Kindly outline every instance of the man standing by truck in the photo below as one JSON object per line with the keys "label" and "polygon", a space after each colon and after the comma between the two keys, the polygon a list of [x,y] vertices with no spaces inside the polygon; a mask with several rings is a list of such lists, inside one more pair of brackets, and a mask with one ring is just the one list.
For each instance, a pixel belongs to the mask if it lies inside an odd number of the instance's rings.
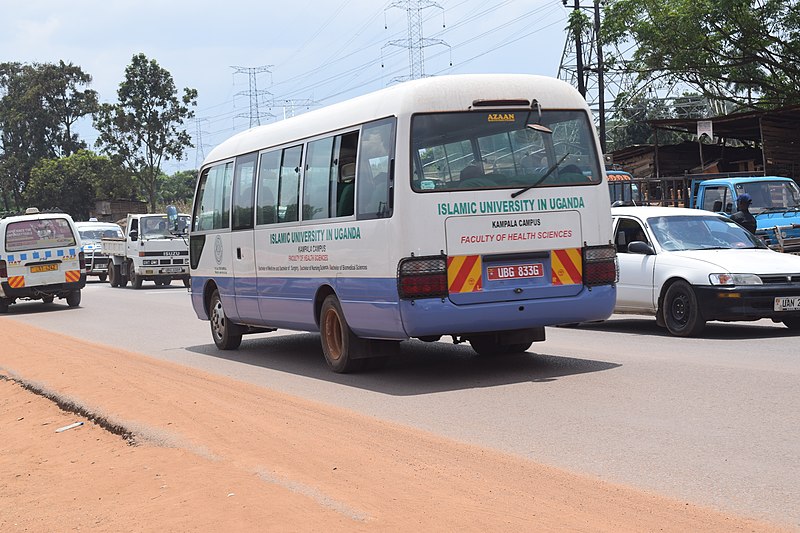
{"label": "man standing by truck", "polygon": [[737,196],[737,212],[732,215],[731,219],[750,232],[750,233],[755,234],[757,225],[755,217],[749,212],[749,207],[752,202],[751,195],[744,193]]}

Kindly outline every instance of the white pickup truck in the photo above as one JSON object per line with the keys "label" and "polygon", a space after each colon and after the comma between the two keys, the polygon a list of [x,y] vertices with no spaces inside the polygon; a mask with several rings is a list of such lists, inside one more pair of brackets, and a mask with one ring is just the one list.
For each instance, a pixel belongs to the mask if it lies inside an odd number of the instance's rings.
{"label": "white pickup truck", "polygon": [[189,215],[177,215],[171,222],[167,214],[129,214],[126,221],[125,238],[102,238],[103,251],[110,256],[109,280],[112,287],[125,287],[129,281],[134,289],[140,289],[144,280],[153,281],[157,286],[168,285],[174,280],[182,280],[185,287],[190,287],[189,267],[188,234]]}

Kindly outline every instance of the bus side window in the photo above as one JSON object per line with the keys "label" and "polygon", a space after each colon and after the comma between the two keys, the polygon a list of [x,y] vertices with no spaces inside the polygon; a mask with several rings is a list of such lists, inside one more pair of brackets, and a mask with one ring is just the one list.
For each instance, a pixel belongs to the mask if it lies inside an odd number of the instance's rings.
{"label": "bus side window", "polygon": [[232,229],[251,229],[253,224],[254,184],[255,167],[257,155],[254,153],[243,156],[237,157],[235,169],[233,188],[233,220]]}
{"label": "bus side window", "polygon": [[303,189],[303,220],[330,218],[330,200],[331,174],[335,173],[335,167],[333,163],[334,155],[334,136],[322,139],[308,143]]}
{"label": "bus side window", "polygon": [[227,162],[204,170],[202,174],[195,204],[194,231],[221,229],[229,228],[230,203],[230,196],[233,173],[233,162]]}
{"label": "bus side window", "polygon": [[277,223],[276,197],[276,193],[278,186],[278,178],[281,152],[277,150],[261,154],[258,175],[258,196],[257,200],[256,219],[257,225]]}
{"label": "bus side window", "polygon": [[299,221],[298,205],[299,203],[300,169],[302,156],[302,145],[284,149],[280,171],[278,198],[278,221],[282,222]]}
{"label": "bus side window", "polygon": [[359,155],[358,172],[356,176],[358,219],[382,218],[391,216],[392,199],[391,194],[392,189],[391,162],[394,156],[394,140],[395,120],[390,118],[363,125]]}

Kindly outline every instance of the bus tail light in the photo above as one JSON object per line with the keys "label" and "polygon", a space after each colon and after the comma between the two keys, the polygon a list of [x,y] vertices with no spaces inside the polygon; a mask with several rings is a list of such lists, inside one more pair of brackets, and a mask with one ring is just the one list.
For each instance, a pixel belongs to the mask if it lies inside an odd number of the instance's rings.
{"label": "bus tail light", "polygon": [[7,268],[7,264],[5,260],[0,260],[0,278],[7,278],[8,276]]}
{"label": "bus tail light", "polygon": [[80,269],[81,271],[86,270],[86,266],[85,255],[83,251],[79,251],[79,261]]}
{"label": "bus tail light", "polygon": [[616,251],[614,245],[604,245],[600,246],[583,247],[583,281],[585,286],[594,286],[615,284],[618,280],[618,269],[616,259]]}
{"label": "bus tail light", "polygon": [[401,299],[439,298],[448,296],[447,277],[447,261],[445,256],[406,257],[400,261],[398,268],[398,290]]}

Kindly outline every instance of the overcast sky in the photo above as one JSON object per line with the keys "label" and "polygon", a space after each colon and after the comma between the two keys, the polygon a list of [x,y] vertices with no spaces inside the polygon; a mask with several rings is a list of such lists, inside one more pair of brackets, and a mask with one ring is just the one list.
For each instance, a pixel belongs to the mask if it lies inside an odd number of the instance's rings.
{"label": "overcast sky", "polygon": [[[409,41],[408,15],[401,1],[352,0],[238,1],[218,2],[171,0],[0,0],[0,61],[74,63],[94,78],[91,87],[99,93],[102,102],[117,102],[116,91],[134,54],[143,53],[171,73],[180,94],[185,86],[198,90],[197,120],[186,125],[198,148],[190,150],[185,160],[164,165],[167,172],[195,168],[209,150],[229,136],[250,126],[249,71],[237,72],[232,66],[267,71],[255,73],[256,90],[268,92],[257,99],[261,125],[313,107],[319,107],[382,88],[410,73],[408,48],[391,43]],[[424,75],[458,73],[529,73],[556,76],[564,47],[567,10],[559,0],[420,0],[420,5],[434,4],[422,10],[422,34],[432,44],[424,48]],[[84,138],[92,145],[97,134],[86,125]]]}

